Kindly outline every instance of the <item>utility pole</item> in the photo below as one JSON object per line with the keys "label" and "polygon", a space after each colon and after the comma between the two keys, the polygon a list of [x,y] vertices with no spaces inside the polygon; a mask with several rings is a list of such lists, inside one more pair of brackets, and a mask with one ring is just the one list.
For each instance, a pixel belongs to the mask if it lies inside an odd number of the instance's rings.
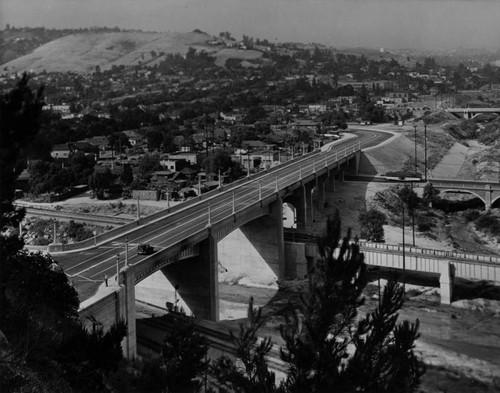
{"label": "utility pole", "polygon": [[55,218],[53,221],[53,242],[56,243],[57,243],[57,222]]}
{"label": "utility pole", "polygon": [[427,182],[428,175],[427,172],[427,128],[425,122],[424,124],[424,173],[425,181]]}
{"label": "utility pole", "polygon": [[418,171],[417,164],[417,127],[418,126],[414,125],[415,135],[414,133],[415,139],[415,151],[414,155],[415,163],[415,173],[419,172]]}
{"label": "utility pole", "polygon": [[[412,243],[415,248],[415,207],[412,203],[411,211],[412,215]],[[413,192],[413,182],[411,182],[411,188]]]}
{"label": "utility pole", "polygon": [[405,254],[405,216],[404,201],[402,201],[402,237],[403,257],[403,293],[405,293],[405,271],[406,267]]}

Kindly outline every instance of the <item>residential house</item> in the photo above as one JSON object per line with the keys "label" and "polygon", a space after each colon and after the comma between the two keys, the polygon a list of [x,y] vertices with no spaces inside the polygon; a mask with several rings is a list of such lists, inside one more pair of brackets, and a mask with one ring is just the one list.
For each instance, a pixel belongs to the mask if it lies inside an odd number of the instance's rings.
{"label": "residential house", "polygon": [[304,119],[300,120],[298,120],[294,121],[291,125],[293,128],[293,130],[304,132],[305,131],[311,134],[315,134],[319,132],[321,128],[321,123],[316,121]]}
{"label": "residential house", "polygon": [[52,157],[56,159],[67,159],[71,153],[72,151],[68,143],[63,144],[55,145],[54,145],[51,152],[51,157]]}
{"label": "residential house", "polygon": [[266,143],[258,140],[243,140],[242,143],[243,148],[247,149],[252,150],[256,149],[263,150],[265,149],[270,150],[274,149],[275,145],[273,144]]}
{"label": "residential house", "polygon": [[134,147],[139,147],[144,145],[147,144],[147,139],[145,136],[138,132],[134,130],[126,130],[128,131],[123,131],[123,132],[127,137],[131,146]]}
{"label": "residential house", "polygon": [[[279,152],[270,150],[259,150],[252,152],[247,152],[247,154],[241,154],[233,157],[233,160],[238,161],[247,170],[253,171],[257,169],[262,169],[260,170],[271,168],[279,163]],[[243,153],[242,151],[239,152]]]}
{"label": "residential house", "polygon": [[179,152],[181,153],[176,153],[164,155],[161,157],[160,164],[163,166],[167,166],[162,163],[163,160],[183,160],[187,161],[190,165],[200,165],[203,160],[205,157],[205,155],[201,153],[193,152]]}
{"label": "residential house", "polygon": [[189,162],[184,158],[166,158],[168,159],[164,159],[160,160],[160,165],[165,168],[169,171],[176,172],[180,171],[186,167],[189,167]]}

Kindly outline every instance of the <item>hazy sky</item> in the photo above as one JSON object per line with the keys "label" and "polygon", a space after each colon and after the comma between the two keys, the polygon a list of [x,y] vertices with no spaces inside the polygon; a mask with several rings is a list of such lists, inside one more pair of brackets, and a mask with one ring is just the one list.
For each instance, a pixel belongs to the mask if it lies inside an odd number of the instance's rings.
{"label": "hazy sky", "polygon": [[3,28],[7,22],[14,26],[81,27],[102,26],[161,31],[191,31],[197,28],[215,35],[222,31],[229,31],[238,39],[244,34],[255,37],[281,41],[318,42],[336,47],[349,46],[396,48],[479,47],[500,47],[500,0],[0,0],[0,24]]}

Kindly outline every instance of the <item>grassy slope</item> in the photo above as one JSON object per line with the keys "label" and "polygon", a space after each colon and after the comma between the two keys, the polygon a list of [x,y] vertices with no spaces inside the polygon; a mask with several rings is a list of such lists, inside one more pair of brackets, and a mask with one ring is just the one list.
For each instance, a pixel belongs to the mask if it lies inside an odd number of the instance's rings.
{"label": "grassy slope", "polygon": [[217,64],[223,64],[227,58],[258,59],[262,54],[256,51],[242,51],[234,49],[225,49],[220,46],[210,47],[205,43],[214,37],[199,33],[156,33],[134,32],[118,32],[116,33],[86,33],[70,35],[50,42],[38,48],[31,53],[2,65],[3,70],[6,66],[9,71],[20,71],[31,70],[35,72],[49,71],[85,73],[94,71],[95,67],[99,66],[102,70],[110,68],[114,65],[123,65],[128,66],[147,63],[153,64],[161,60],[161,56],[153,59],[151,52],[178,53],[185,54],[190,46],[198,50],[205,50],[217,57]]}

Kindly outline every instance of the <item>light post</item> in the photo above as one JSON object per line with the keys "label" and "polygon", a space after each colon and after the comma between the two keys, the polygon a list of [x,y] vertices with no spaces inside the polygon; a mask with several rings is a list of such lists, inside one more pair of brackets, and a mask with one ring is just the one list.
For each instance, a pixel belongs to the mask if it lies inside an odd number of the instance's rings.
{"label": "light post", "polygon": [[208,220],[207,227],[211,227],[211,205],[209,201],[208,203]]}
{"label": "light post", "polygon": [[97,242],[96,235],[97,237],[97,231],[95,230],[93,231],[94,239],[94,246],[96,246]]}
{"label": "light post", "polygon": [[139,195],[137,195],[137,220],[139,223],[140,219],[140,208]]}
{"label": "light post", "polygon": [[218,184],[219,182],[218,187],[219,189],[222,188],[221,177],[220,170],[218,170]]}
{"label": "light post", "polygon": [[125,266],[128,267],[128,238],[127,236],[125,243]]}
{"label": "light post", "polygon": [[120,255],[119,253],[117,254],[116,267],[117,271],[116,278],[117,285],[119,285],[119,265],[120,259]]}

